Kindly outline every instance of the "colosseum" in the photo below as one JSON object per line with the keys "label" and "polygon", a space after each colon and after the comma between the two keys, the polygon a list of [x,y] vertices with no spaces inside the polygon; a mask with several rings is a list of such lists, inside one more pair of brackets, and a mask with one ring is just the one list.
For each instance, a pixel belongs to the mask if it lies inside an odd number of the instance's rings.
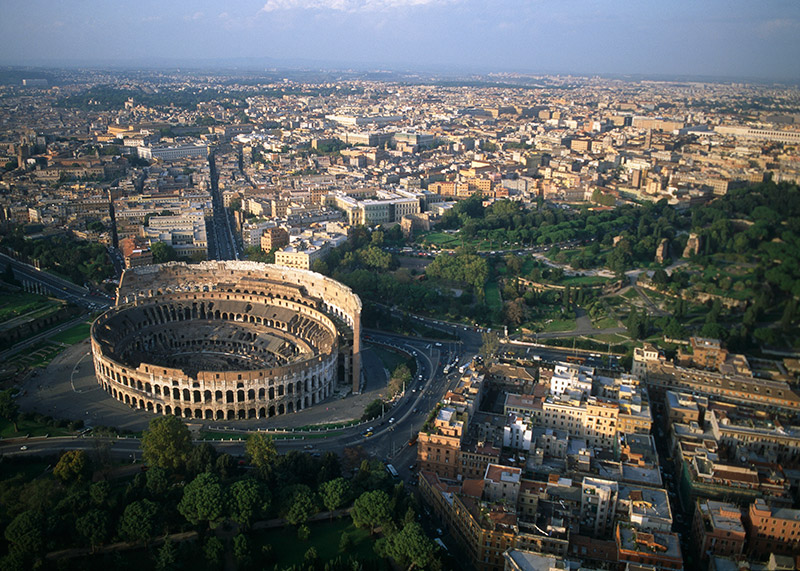
{"label": "colosseum", "polygon": [[207,420],[236,420],[266,418],[302,410],[331,396],[338,382],[349,384],[355,394],[360,389],[360,298],[346,286],[314,272],[245,261],[211,261],[198,264],[172,263],[128,269],[122,275],[115,306],[98,318],[91,328],[91,342],[96,376],[103,389],[122,402],[152,413]]}

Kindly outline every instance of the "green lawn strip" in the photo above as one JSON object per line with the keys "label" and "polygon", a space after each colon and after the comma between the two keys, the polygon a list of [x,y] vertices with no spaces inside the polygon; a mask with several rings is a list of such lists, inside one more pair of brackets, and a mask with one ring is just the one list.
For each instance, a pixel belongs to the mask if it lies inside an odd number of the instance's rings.
{"label": "green lawn strip", "polygon": [[497,281],[490,281],[486,283],[485,292],[485,300],[488,308],[493,311],[502,309],[502,302]]}
{"label": "green lawn strip", "polygon": [[[295,565],[301,565],[306,551],[312,546],[316,549],[321,561],[330,561],[340,556],[344,559],[351,557],[357,561],[378,560],[373,548],[374,543],[367,530],[356,528],[349,517],[340,519],[327,522],[317,522],[309,524],[311,533],[308,541],[298,541],[296,528],[292,525],[282,528],[253,532],[252,540],[253,552],[260,553],[261,547],[271,543],[276,559],[276,568],[283,569]],[[340,551],[339,546],[342,533],[347,533],[353,540],[352,547],[346,552]]]}
{"label": "green lawn strip", "polygon": [[88,338],[91,326],[91,323],[85,322],[76,325],[66,330],[51,337],[50,340],[60,343],[71,345],[78,343]]}
{"label": "green lawn strip", "polygon": [[621,296],[629,300],[637,299],[639,298],[639,294],[635,290],[631,288],[623,294]]}
{"label": "green lawn strip", "polygon": [[592,326],[597,329],[603,329],[617,327],[618,325],[617,320],[611,317],[607,316],[592,322]]}
{"label": "green lawn strip", "polygon": [[423,238],[423,242],[426,243],[448,248],[460,244],[460,239],[457,235],[433,232],[433,233],[429,234]]}
{"label": "green lawn strip", "polygon": [[4,419],[0,419],[0,437],[5,438],[16,438],[28,436],[33,437],[48,436],[67,436],[73,433],[63,428],[59,428],[32,420],[21,420],[17,423],[19,430],[15,432],[13,423]]}
{"label": "green lawn strip", "polygon": [[14,293],[2,292],[2,302],[0,305],[0,323],[18,316],[45,308],[49,306],[58,307],[62,304],[52,300],[44,296],[22,292],[14,292]]}
{"label": "green lawn strip", "polygon": [[[288,433],[267,433],[275,440],[310,440],[323,439],[338,432],[335,431],[316,433],[302,432]],[[246,440],[250,433],[238,432],[233,433],[220,431],[200,431],[200,440],[213,440],[217,441],[230,440],[236,441],[241,440]]]}
{"label": "green lawn strip", "polygon": [[604,284],[613,281],[611,278],[607,278],[600,276],[572,276],[561,279],[559,283],[561,285],[579,286],[582,285],[591,286]]}

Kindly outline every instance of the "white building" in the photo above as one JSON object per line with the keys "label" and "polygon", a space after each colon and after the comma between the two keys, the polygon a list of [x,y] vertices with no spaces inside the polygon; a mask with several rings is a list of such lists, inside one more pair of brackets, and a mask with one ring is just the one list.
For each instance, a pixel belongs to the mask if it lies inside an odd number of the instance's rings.
{"label": "white building", "polygon": [[532,440],[532,431],[525,419],[521,416],[514,414],[510,414],[506,419],[506,423],[503,430],[503,446],[519,450],[530,451]]}
{"label": "white building", "polygon": [[609,537],[612,531],[619,493],[619,488],[617,482],[595,478],[585,477],[582,483],[581,506],[581,528],[596,538]]}
{"label": "white building", "polygon": [[208,156],[208,146],[204,145],[187,145],[164,147],[154,147],[142,146],[136,147],[137,151],[139,157],[149,160],[162,160],[167,161],[191,157],[199,157],[203,158]]}

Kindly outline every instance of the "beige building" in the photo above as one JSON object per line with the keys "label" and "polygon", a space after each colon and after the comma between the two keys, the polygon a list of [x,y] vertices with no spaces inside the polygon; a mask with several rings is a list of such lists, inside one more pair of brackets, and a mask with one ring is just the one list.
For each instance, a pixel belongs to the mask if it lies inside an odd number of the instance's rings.
{"label": "beige building", "polygon": [[275,264],[292,268],[303,269],[307,270],[311,268],[315,261],[320,260],[326,255],[329,250],[329,245],[326,243],[312,243],[308,244],[302,243],[294,245],[289,245],[282,249],[275,252]]}

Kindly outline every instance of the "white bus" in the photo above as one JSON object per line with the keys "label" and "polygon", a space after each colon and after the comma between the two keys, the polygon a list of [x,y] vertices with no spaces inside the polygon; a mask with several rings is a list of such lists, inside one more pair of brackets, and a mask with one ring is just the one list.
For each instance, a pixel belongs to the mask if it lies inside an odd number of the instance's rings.
{"label": "white bus", "polygon": [[387,472],[393,477],[398,479],[399,475],[395,468],[391,464],[387,464],[386,467]]}

